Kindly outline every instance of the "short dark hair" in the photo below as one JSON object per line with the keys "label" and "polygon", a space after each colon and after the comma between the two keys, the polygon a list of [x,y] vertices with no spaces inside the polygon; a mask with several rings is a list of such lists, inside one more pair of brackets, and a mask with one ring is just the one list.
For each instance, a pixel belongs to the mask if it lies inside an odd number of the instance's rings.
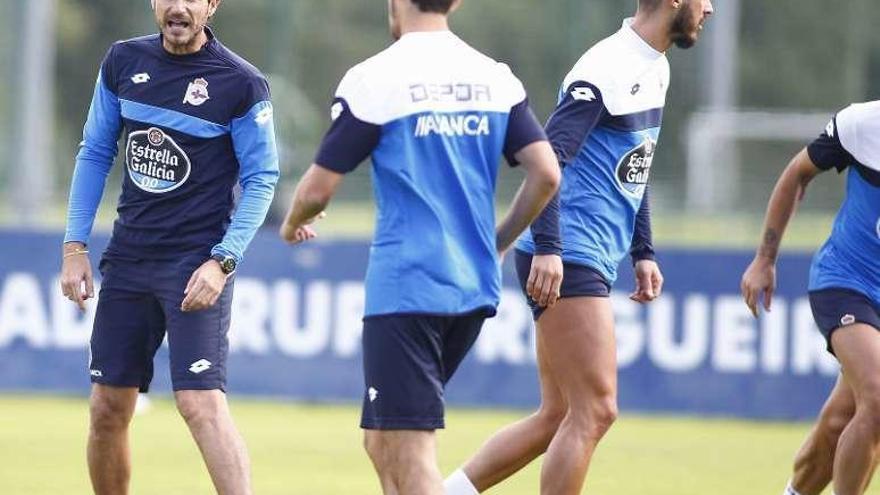
{"label": "short dark hair", "polygon": [[419,10],[423,12],[429,12],[445,14],[449,12],[455,0],[410,0],[419,7]]}
{"label": "short dark hair", "polygon": [[661,1],[659,0],[639,0],[639,7],[646,11],[650,12],[656,9],[660,5]]}

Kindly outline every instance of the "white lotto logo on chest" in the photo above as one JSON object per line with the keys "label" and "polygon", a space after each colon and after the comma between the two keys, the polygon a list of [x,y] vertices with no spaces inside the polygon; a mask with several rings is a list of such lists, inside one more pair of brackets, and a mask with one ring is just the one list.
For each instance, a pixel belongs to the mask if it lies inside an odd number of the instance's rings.
{"label": "white lotto logo on chest", "polygon": [[618,183],[622,190],[629,194],[636,196],[642,195],[649,178],[652,163],[656,147],[656,142],[652,139],[646,137],[642,143],[625,154],[619,161],[615,175]]}
{"label": "white lotto logo on chest", "polygon": [[414,133],[415,137],[427,137],[433,135],[448,137],[481,136],[490,136],[490,124],[488,116],[477,114],[427,114],[418,117]]}
{"label": "white lotto logo on chest", "polygon": [[146,130],[133,132],[129,135],[126,148],[126,161],[129,177],[140,189],[152,193],[165,193],[175,190],[184,184],[190,176],[191,164],[187,155],[177,143],[160,129],[156,128],[151,128]]}

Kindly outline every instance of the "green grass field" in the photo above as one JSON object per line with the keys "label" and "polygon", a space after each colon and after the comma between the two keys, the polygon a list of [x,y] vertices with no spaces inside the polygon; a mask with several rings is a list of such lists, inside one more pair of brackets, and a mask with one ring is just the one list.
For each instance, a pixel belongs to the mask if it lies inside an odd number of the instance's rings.
{"label": "green grass field", "polygon": [[[609,495],[732,495],[781,493],[790,471],[791,458],[807,431],[808,424],[760,423],[724,420],[684,419],[623,415],[596,454],[585,493]],[[320,406],[240,400],[233,401],[233,410],[251,452],[256,493],[260,495],[380,494],[371,466],[361,448],[361,434],[357,426],[358,410],[351,406]],[[86,400],[24,397],[0,397],[0,492],[4,495],[90,494],[84,456],[87,415]],[[134,461],[133,494],[191,495],[212,493],[210,482],[196,449],[170,401],[157,400],[148,414],[135,418],[132,437]],[[439,435],[440,459],[445,474],[460,464],[494,431],[524,413],[457,409],[448,413],[448,429]],[[509,495],[533,495],[538,493],[539,464],[535,464],[489,493]]]}

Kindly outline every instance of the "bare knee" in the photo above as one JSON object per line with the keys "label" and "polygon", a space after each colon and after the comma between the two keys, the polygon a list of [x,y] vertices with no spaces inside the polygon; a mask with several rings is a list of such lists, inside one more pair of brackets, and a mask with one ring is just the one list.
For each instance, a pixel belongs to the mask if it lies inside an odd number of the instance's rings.
{"label": "bare knee", "polygon": [[94,392],[90,400],[90,425],[93,432],[97,435],[118,433],[127,429],[133,415],[134,403],[136,399],[136,393],[130,393],[124,390],[113,390],[115,391]]}
{"label": "bare knee", "polygon": [[569,413],[570,419],[578,423],[580,429],[588,438],[601,439],[610,429],[618,417],[618,410],[616,396],[608,394],[590,401],[579,408],[572,408]]}
{"label": "bare knee", "polygon": [[817,426],[821,435],[826,438],[833,439],[838,438],[852,419],[854,412],[851,408],[825,408],[820,414]]}
{"label": "bare knee", "polygon": [[225,417],[227,413],[225,398],[220,391],[180,391],[175,394],[175,398],[178,411],[190,428],[199,428],[215,426],[219,424]]}
{"label": "bare knee", "polygon": [[542,404],[541,408],[534,414],[537,426],[540,430],[541,434],[549,439],[553,437],[563,421],[566,417],[567,409],[563,404]]}
{"label": "bare knee", "polygon": [[880,383],[877,387],[873,386],[866,390],[861,399],[857,404],[856,416],[861,424],[869,429],[869,433],[876,439],[880,439]]}

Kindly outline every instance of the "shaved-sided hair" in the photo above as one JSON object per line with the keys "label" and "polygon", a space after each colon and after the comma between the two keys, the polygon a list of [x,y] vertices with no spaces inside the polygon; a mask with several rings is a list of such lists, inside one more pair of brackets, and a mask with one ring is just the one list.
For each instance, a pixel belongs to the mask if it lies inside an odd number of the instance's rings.
{"label": "shaved-sided hair", "polygon": [[419,10],[423,12],[429,12],[445,14],[449,12],[455,0],[410,0],[419,7]]}

